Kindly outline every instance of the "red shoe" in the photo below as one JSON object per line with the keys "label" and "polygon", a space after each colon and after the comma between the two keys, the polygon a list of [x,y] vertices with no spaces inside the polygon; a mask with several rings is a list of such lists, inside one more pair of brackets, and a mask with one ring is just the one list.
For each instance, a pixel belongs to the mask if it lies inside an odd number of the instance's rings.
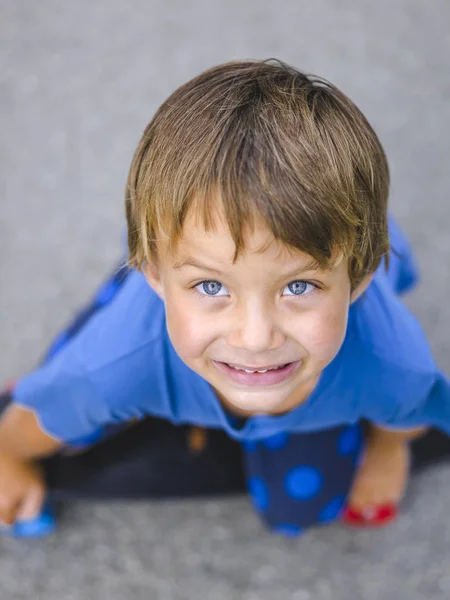
{"label": "red shoe", "polygon": [[348,506],[345,508],[341,517],[341,521],[346,525],[357,528],[382,527],[388,525],[398,517],[398,507],[393,504],[385,504],[387,505],[373,506],[366,507],[360,511],[352,508]]}

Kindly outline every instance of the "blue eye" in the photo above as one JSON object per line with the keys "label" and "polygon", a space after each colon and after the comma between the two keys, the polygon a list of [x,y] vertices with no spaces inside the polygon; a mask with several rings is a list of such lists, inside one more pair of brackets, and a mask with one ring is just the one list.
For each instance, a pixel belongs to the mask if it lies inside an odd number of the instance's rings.
{"label": "blue eye", "polygon": [[[221,283],[216,280],[205,280],[196,285],[194,288],[196,292],[203,296],[207,296],[211,297],[218,296],[220,297],[229,295],[227,288]],[[296,280],[289,283],[285,288],[289,289],[290,294],[284,294],[288,295],[305,296],[318,287],[314,284],[303,280]]]}
{"label": "blue eye", "polygon": [[202,282],[195,287],[200,293],[204,295],[210,296],[225,295],[220,293],[223,287],[226,290],[225,286],[219,282],[214,280],[208,280]]}
{"label": "blue eye", "polygon": [[[303,280],[297,280],[289,283],[286,287],[288,288],[292,295],[303,296],[301,295],[306,295],[305,293],[309,285],[313,289],[317,287],[313,284]],[[291,294],[286,294],[289,295]]]}

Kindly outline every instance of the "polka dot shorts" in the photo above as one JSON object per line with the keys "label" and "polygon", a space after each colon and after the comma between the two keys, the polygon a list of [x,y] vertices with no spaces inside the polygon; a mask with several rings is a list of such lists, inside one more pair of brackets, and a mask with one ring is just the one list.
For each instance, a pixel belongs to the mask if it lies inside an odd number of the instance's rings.
{"label": "polka dot shorts", "polygon": [[310,526],[322,523],[328,523],[338,518],[343,507],[356,471],[363,445],[362,431],[360,425],[350,425],[319,432],[296,434],[280,433],[263,440],[244,443],[244,464],[248,491],[254,507],[268,527],[275,532],[289,536],[297,536]]}

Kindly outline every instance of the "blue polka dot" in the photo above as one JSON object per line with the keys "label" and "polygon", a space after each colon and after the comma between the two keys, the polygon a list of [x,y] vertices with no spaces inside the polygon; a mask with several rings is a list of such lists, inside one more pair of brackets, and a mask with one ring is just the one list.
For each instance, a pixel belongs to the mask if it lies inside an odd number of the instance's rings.
{"label": "blue polka dot", "polygon": [[354,453],[358,448],[360,444],[361,440],[361,432],[358,425],[347,428],[341,433],[339,437],[338,444],[338,448],[340,455],[347,456]]}
{"label": "blue polka dot", "polygon": [[254,440],[247,440],[243,442],[243,448],[248,452],[255,452],[257,448],[258,443]]}
{"label": "blue polka dot", "polygon": [[279,450],[283,448],[287,443],[289,439],[289,435],[284,432],[280,432],[274,435],[273,435],[268,438],[264,439],[263,443],[265,447],[269,450]]}
{"label": "blue polka dot", "polygon": [[342,508],[345,501],[345,496],[341,495],[334,498],[321,512],[319,516],[319,520],[324,523],[332,521],[338,518]]}
{"label": "blue polka dot", "polygon": [[101,288],[95,297],[95,304],[102,306],[108,304],[112,299],[121,286],[114,278]]}
{"label": "blue polka dot", "polygon": [[262,478],[257,477],[253,477],[248,480],[248,489],[251,496],[253,502],[258,511],[263,512],[268,508],[269,502],[269,494],[268,489],[265,483]]}
{"label": "blue polka dot", "polygon": [[295,525],[288,523],[283,523],[273,527],[272,532],[280,534],[289,537],[298,537],[303,533],[303,529]]}
{"label": "blue polka dot", "polygon": [[317,469],[309,466],[296,467],[288,473],[285,479],[285,488],[289,496],[297,500],[307,500],[317,495],[322,487],[322,475]]}

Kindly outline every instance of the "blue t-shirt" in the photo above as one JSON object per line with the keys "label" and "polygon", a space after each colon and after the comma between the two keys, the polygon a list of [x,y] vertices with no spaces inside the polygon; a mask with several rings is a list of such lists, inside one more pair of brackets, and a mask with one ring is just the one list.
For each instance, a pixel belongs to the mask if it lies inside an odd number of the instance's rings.
{"label": "blue t-shirt", "polygon": [[112,302],[103,308],[46,364],[18,381],[14,391],[15,402],[33,410],[44,430],[65,443],[87,436],[104,425],[152,415],[180,423],[224,429],[233,439],[247,440],[264,438],[282,431],[305,432],[356,422],[363,417],[377,424],[400,428],[426,425],[437,426],[450,434],[450,381],[436,366],[420,325],[398,296],[415,284],[416,271],[411,249],[392,217],[389,224],[392,247],[401,255],[392,254],[389,272],[381,265],[366,292],[350,307],[348,326],[344,342],[337,356],[324,370],[316,387],[305,402],[282,416],[257,415],[242,421],[234,418],[221,405],[211,385],[187,366],[177,355],[167,333],[163,301],[151,290],[141,272],[133,271]]}

